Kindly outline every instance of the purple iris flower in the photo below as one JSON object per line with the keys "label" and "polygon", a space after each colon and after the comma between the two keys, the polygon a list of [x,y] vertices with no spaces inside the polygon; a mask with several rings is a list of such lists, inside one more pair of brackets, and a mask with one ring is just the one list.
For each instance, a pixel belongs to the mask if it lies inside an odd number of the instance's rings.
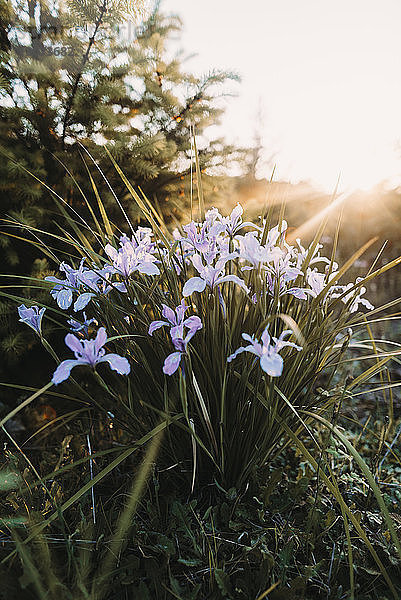
{"label": "purple iris flower", "polygon": [[237,253],[232,253],[218,259],[213,267],[211,264],[204,265],[200,256],[201,255],[195,255],[191,258],[193,265],[200,275],[190,278],[185,284],[183,290],[183,296],[186,297],[191,295],[194,291],[203,292],[207,286],[213,290],[215,287],[225,282],[233,282],[240,286],[246,293],[250,292],[244,281],[235,275],[224,275],[225,266],[228,261],[237,256]]}
{"label": "purple iris flower", "polygon": [[267,271],[266,282],[268,292],[273,296],[275,293],[278,285],[278,295],[281,296],[289,293],[299,299],[307,299],[308,290],[304,288],[292,287],[288,286],[289,282],[294,281],[298,276],[303,274],[301,270],[292,264],[292,256],[290,252],[286,252],[275,246],[273,256],[272,263],[266,265],[265,267]]}
{"label": "purple iris flower", "polygon": [[72,318],[67,321],[70,326],[71,331],[75,333],[81,332],[85,335],[88,335],[89,327],[92,323],[98,324],[97,323],[96,319],[92,318],[91,319],[87,319],[86,314],[84,311],[83,314],[84,321],[80,322]]}
{"label": "purple iris flower", "polygon": [[78,281],[84,288],[88,288],[91,292],[84,292],[79,295],[74,304],[74,311],[78,312],[84,309],[92,298],[99,294],[107,294],[111,288],[107,280],[110,275],[110,266],[106,265],[103,269],[85,269],[79,273]]}
{"label": "purple iris flower", "polygon": [[131,239],[124,233],[120,238],[120,246],[128,248],[136,249],[140,247],[148,252],[153,252],[155,244],[152,240],[153,234],[153,230],[149,227],[144,227],[140,226],[134,232]]}
{"label": "purple iris flower", "polygon": [[[281,226],[277,226],[268,231],[265,244],[262,246],[255,231],[249,232],[242,236],[237,237],[240,248],[240,258],[252,264],[252,266],[246,265],[241,270],[251,270],[267,263],[272,262],[276,263],[283,253],[282,249],[276,245],[282,239],[287,227],[286,221],[282,221]],[[242,225],[249,225],[249,222]]]}
{"label": "purple iris flower", "polygon": [[323,290],[327,283],[327,278],[325,273],[319,273],[315,268],[314,270],[308,269],[307,272],[307,281],[311,289],[310,292],[314,297],[318,296]]}
{"label": "purple iris flower", "polygon": [[23,304],[18,307],[18,312],[20,317],[19,321],[25,323],[30,327],[41,337],[41,324],[44,312],[46,310],[43,306],[40,310],[38,306],[33,306],[28,308]]}
{"label": "purple iris flower", "polygon": [[272,377],[277,377],[281,375],[283,370],[283,360],[279,353],[282,348],[286,346],[292,347],[299,351],[303,349],[292,342],[285,341],[285,338],[293,334],[293,330],[284,330],[278,338],[273,337],[274,345],[271,344],[271,340],[267,326],[261,336],[261,341],[256,340],[254,336],[251,336],[245,333],[242,334],[243,339],[250,342],[250,345],[238,348],[233,354],[228,357],[227,361],[230,362],[242,352],[250,352],[259,358],[262,370]]}
{"label": "purple iris flower", "polygon": [[95,340],[80,340],[72,334],[67,334],[65,338],[66,345],[74,352],[75,358],[63,361],[57,368],[53,375],[52,382],[56,385],[66,380],[70,375],[71,369],[79,365],[90,365],[93,369],[98,364],[104,362],[109,363],[110,368],[120,374],[125,375],[129,374],[130,370],[130,366],[127,359],[116,354],[112,353],[107,354],[103,347],[107,340],[106,328],[102,327],[98,330]]}
{"label": "purple iris flower", "polygon": [[188,308],[183,299],[179,306],[176,307],[175,311],[163,304],[162,316],[167,320],[165,321],[161,320],[152,322],[149,327],[149,335],[152,335],[154,331],[166,325],[170,327],[170,335],[176,352],[171,353],[164,361],[163,370],[164,373],[170,375],[174,374],[178,368],[182,357],[186,352],[188,343],[197,331],[203,327],[202,322],[198,316],[192,316],[184,319],[185,313]]}
{"label": "purple iris flower", "polygon": [[166,325],[172,327],[176,327],[180,325],[184,324],[184,315],[188,308],[185,303],[185,300],[183,299],[179,306],[176,307],[175,311],[170,308],[165,304],[162,304],[162,315],[166,320],[153,321],[149,327],[148,333],[152,336],[153,332],[162,327]]}
{"label": "purple iris flower", "polygon": [[251,270],[260,266],[259,265],[268,261],[270,257],[269,248],[261,245],[255,232],[249,232],[242,236],[239,237],[240,249],[240,258],[249,262],[253,265],[251,266],[247,265],[242,267],[242,270]]}
{"label": "purple iris flower", "polygon": [[216,258],[218,252],[219,246],[226,245],[228,248],[228,244],[222,235],[225,231],[225,226],[222,222],[222,218],[217,209],[212,209],[207,212],[205,221],[202,223],[196,223],[193,221],[183,227],[186,237],[177,237],[183,243],[184,249],[189,251],[191,255],[194,251],[203,255],[207,262],[210,262]]}
{"label": "purple iris flower", "polygon": [[[197,331],[203,327],[202,323],[199,317],[193,316],[187,319],[180,325],[172,328],[170,332],[173,344],[176,350],[176,351],[167,356],[164,362],[163,368],[163,372],[168,375],[174,374],[178,368],[180,364],[182,356],[186,353],[188,343]],[[189,328],[184,338],[184,327]]]}
{"label": "purple iris flower", "polygon": [[[62,280],[53,276],[46,277],[45,280],[55,284],[50,293],[61,309],[66,310],[70,307],[73,301],[73,297],[74,293],[79,293],[78,297],[74,304],[74,311],[77,312],[84,309],[95,294],[94,292],[99,292],[97,284],[102,276],[104,271],[96,271],[83,266],[85,259],[83,258],[78,269],[75,269],[66,263],[61,263],[59,270],[65,273],[66,279]],[[89,288],[91,292],[86,292],[79,294],[82,285]]]}
{"label": "purple iris flower", "polygon": [[230,216],[222,218],[222,222],[225,227],[225,230],[230,237],[234,237],[241,229],[247,226],[255,228],[255,224],[250,222],[242,222],[243,208],[238,202],[236,206],[231,212]]}
{"label": "purple iris flower", "polygon": [[197,224],[193,221],[183,227],[184,232],[187,234],[187,238],[182,238],[187,242],[198,252],[204,252],[208,249],[210,242],[208,237],[208,233],[206,224],[205,223],[198,232]]}
{"label": "purple iris flower", "polygon": [[[374,306],[367,299],[361,297],[367,292],[366,287],[360,287],[359,291],[354,290],[348,293],[346,293],[354,287],[354,283],[350,283],[342,286],[333,286],[333,291],[331,295],[332,298],[337,298],[341,296],[342,301],[345,303],[350,302],[349,307],[350,312],[354,312],[358,311],[360,304],[369,310],[373,310]],[[364,279],[359,277],[355,280],[355,285],[359,284]]]}
{"label": "purple iris flower", "polygon": [[117,273],[121,274],[125,279],[133,273],[137,271],[143,274],[152,275],[156,275],[160,274],[159,269],[155,263],[156,258],[144,248],[142,246],[134,247],[132,243],[128,241],[118,250],[109,244],[106,245],[105,250],[106,253],[113,262],[113,265]]}
{"label": "purple iris flower", "polygon": [[85,268],[83,264],[85,259],[81,259],[79,268],[75,269],[66,263],[61,263],[59,269],[60,271],[65,273],[66,279],[62,280],[53,276],[48,276],[44,280],[56,283],[50,293],[57,302],[60,308],[64,310],[68,309],[71,305],[73,300],[73,291],[77,292],[82,284],[82,280],[81,278],[85,270]]}

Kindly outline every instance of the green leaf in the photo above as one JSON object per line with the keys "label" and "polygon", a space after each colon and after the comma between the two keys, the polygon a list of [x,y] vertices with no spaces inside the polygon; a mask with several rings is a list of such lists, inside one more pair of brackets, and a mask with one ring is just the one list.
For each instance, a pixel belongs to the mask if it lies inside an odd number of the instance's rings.
{"label": "green leaf", "polygon": [[217,568],[213,570],[216,582],[222,594],[226,598],[232,598],[230,582],[228,575],[224,571],[223,569]]}

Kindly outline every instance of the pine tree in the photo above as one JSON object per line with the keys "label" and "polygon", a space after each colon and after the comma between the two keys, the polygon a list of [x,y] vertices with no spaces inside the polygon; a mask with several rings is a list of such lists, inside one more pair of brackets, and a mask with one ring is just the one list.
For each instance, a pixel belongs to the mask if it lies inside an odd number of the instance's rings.
{"label": "pine tree", "polygon": [[[118,0],[71,0],[66,4],[54,4],[48,0],[17,0],[12,3],[1,0],[0,9],[1,50],[0,61],[0,149],[9,157],[0,161],[0,200],[4,212],[27,224],[49,227],[49,195],[41,184],[30,176],[27,171],[44,181],[70,203],[81,203],[66,167],[85,190],[89,179],[82,163],[82,144],[100,164],[110,182],[122,193],[123,188],[105,152],[107,147],[132,183],[141,187],[150,198],[156,197],[162,210],[169,211],[164,201],[171,199],[173,205],[182,205],[187,191],[191,157],[191,125],[195,126],[197,134],[201,135],[207,126],[217,121],[222,111],[213,102],[228,79],[237,79],[233,73],[213,72],[202,78],[183,72],[181,54],[170,57],[167,46],[172,35],[180,32],[181,23],[178,17],[162,15],[157,4],[143,25],[134,26],[127,13],[126,3]],[[221,139],[200,148],[199,157],[202,172],[218,169],[228,157],[234,157],[234,149],[226,147]],[[2,241],[11,262],[17,264],[21,250],[3,236]]]}

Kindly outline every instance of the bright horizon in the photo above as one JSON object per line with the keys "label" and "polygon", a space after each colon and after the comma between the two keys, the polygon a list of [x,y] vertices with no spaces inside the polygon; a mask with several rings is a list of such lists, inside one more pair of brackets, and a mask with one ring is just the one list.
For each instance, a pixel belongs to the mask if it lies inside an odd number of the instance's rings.
{"label": "bright horizon", "polygon": [[[325,0],[250,0],[246,3],[210,0],[203,0],[202,4],[180,0],[164,0],[161,5],[163,12],[179,14],[184,24],[183,36],[178,45],[187,54],[198,53],[183,66],[198,74],[214,69],[236,70],[242,77],[242,84],[229,86],[239,96],[222,100],[226,109],[219,131],[228,141],[246,145],[253,141],[259,101],[264,115],[262,138],[268,156],[273,153],[276,166],[275,179],[286,179],[294,182],[308,180],[328,191],[332,191],[340,174],[340,190],[367,189],[384,180],[396,185],[401,182],[401,40],[399,29],[401,21],[401,2],[397,0],[361,0],[329,2]],[[258,173],[262,177],[271,177],[271,166],[267,165]]]}

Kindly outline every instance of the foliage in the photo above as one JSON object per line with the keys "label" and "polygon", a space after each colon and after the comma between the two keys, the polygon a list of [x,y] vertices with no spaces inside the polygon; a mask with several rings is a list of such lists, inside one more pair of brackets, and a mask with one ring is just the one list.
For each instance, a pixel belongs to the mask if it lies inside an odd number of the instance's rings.
{"label": "foliage", "polygon": [[[24,552],[42,531],[66,520],[71,534],[106,504],[114,522],[114,497],[101,494],[105,478],[125,467],[125,475],[142,472],[134,458],[150,440],[160,440],[154,463],[154,486],[160,478],[160,497],[146,495],[134,525],[139,528],[135,536],[152,555],[158,554],[152,540],[161,538],[161,563],[150,561],[149,574],[143,579],[143,548],[140,542],[135,555],[140,579],[130,571],[127,578],[138,594],[155,593],[156,569],[165,568],[162,584],[173,597],[203,597],[205,586],[203,575],[206,554],[213,583],[208,583],[210,597],[230,597],[249,587],[257,598],[280,579],[283,591],[295,584],[294,595],[311,585],[326,590],[327,565],[346,588],[356,597],[355,565],[380,578],[391,597],[397,598],[398,574],[394,560],[401,547],[388,498],[382,492],[377,477],[340,426],[341,408],[377,377],[372,390],[394,390],[400,383],[388,381],[388,365],[399,360],[389,342],[375,340],[369,329],[384,307],[373,308],[364,296],[368,282],[400,262],[400,258],[348,285],[341,280],[364,247],[341,266],[335,262],[335,244],[330,257],[321,257],[319,240],[324,223],[307,249],[288,231],[283,212],[274,227],[269,208],[257,224],[243,222],[240,205],[227,218],[214,209],[205,212],[198,171],[199,218],[172,233],[144,195],[138,194],[114,161],[114,166],[151,227],[136,227],[127,219],[128,237],[110,222],[96,187],[97,205],[86,204],[93,217],[90,223],[78,213],[64,211],[65,226],[60,237],[66,252],[54,250],[52,233],[39,245],[49,260],[55,260],[60,272],[43,278],[16,278],[15,282],[50,291],[53,300],[38,303],[46,312],[24,306],[19,309],[20,319],[28,325],[56,362],[52,382],[35,392],[0,421],[0,427],[13,420],[43,394],[62,400],[60,419],[72,424],[80,413],[88,423],[100,422],[99,437],[107,447],[99,456],[101,466],[94,474],[92,453],[71,463],[71,469],[89,461],[89,477],[70,497],[54,498],[46,482],[70,470],[57,465],[52,473],[39,473],[27,458],[36,478],[28,487],[42,486],[51,503],[25,540],[15,541],[22,564],[34,573],[41,567]],[[294,549],[285,529],[272,561],[245,542],[246,550],[231,537],[251,522],[251,536],[265,526],[263,546],[271,550],[275,509],[293,523]],[[351,481],[369,494],[385,534],[378,539],[345,496],[344,483]],[[138,491],[126,518],[121,514],[120,541],[129,547],[128,530],[140,496]],[[324,575],[319,576],[319,559],[300,564],[305,543],[312,554],[318,549]],[[204,533],[215,527],[223,533],[223,550],[216,551],[217,540]],[[282,462],[293,452],[297,455],[296,472],[288,473]],[[394,412],[389,426],[380,439],[380,449],[393,449],[386,440],[394,426]],[[295,520],[285,495],[300,503],[302,518]],[[200,575],[186,591],[187,568],[200,568]],[[362,365],[354,378],[345,376],[349,359]],[[354,471],[337,469],[333,456],[354,465]],[[330,531],[328,540],[345,539],[338,555],[324,535]],[[13,294],[7,287],[1,294],[9,300],[21,302],[17,289]],[[322,527],[334,506],[336,516],[323,536]],[[60,342],[60,330],[71,329],[65,340],[75,359]],[[111,420],[117,435],[108,438],[107,425]],[[237,569],[245,569],[246,583],[236,578]],[[56,327],[52,336],[46,335],[47,320]],[[264,495],[259,486],[262,477],[269,477]],[[119,552],[106,551],[104,560],[110,562]],[[367,330],[366,339],[355,336],[358,329]],[[180,532],[181,540],[170,540],[173,530]],[[369,318],[358,310],[361,305],[370,310]],[[337,587],[332,598],[341,597],[342,591]],[[77,569],[89,563],[79,559]],[[142,491],[147,477],[140,477]],[[262,581],[254,574],[262,570]],[[90,578],[96,587],[97,575]],[[46,233],[31,229],[41,237]]]}
{"label": "foliage", "polygon": [[[59,261],[66,278],[48,277],[57,306],[55,313],[59,321],[63,310],[75,309],[68,322],[82,337],[94,323],[105,326],[118,355],[128,357],[132,366],[127,385],[121,380],[108,387],[95,371],[99,383],[107,392],[102,409],[114,412],[119,408],[119,415],[134,438],[141,437],[155,425],[159,415],[182,413],[180,443],[174,438],[169,444],[169,458],[189,478],[211,481],[215,476],[222,485],[242,487],[252,471],[265,463],[277,449],[283,434],[283,422],[292,429],[309,426],[314,418],[308,411],[318,414],[339,403],[359,385],[371,377],[376,369],[365,371],[352,384],[329,387],[351,341],[349,327],[360,322],[359,304],[373,308],[364,297],[363,279],[342,287],[338,282],[356,257],[351,258],[341,269],[332,259],[321,257],[317,237],[308,249],[290,243],[285,239],[286,223],[282,220],[273,229],[265,218],[258,227],[242,222],[242,210],[238,206],[227,219],[215,210],[208,211],[203,223],[192,222],[171,237],[157,213],[127,184],[133,196],[146,213],[155,231],[145,228],[131,229],[131,238],[117,234],[113,242],[109,220],[91,233],[99,245],[96,251],[74,223],[77,240],[72,243],[77,254],[82,256],[78,267]],[[86,360],[77,340],[73,345],[76,359],[61,363],[69,368],[63,378],[53,377],[55,384],[67,378],[72,367]],[[244,333],[263,337],[263,345],[251,340],[251,354],[238,350]],[[376,368],[379,372],[391,358],[387,353]],[[326,390],[316,394],[317,384],[324,384]],[[259,352],[260,364],[254,362],[254,354]],[[317,265],[326,265],[326,271],[317,271]],[[136,416],[138,404],[141,408],[141,417]],[[268,327],[274,341],[268,339]],[[232,360],[241,351],[241,357]]]}
{"label": "foliage", "polygon": [[[333,599],[350,597],[346,539],[341,512],[308,465],[293,449],[289,448],[275,462],[266,477],[242,494],[235,489],[205,488],[188,502],[177,489],[172,491],[168,476],[154,468],[149,479],[146,493],[137,508],[137,514],[124,533],[120,557],[103,589],[95,583],[103,572],[108,553],[107,530],[113,538],[114,521],[121,520],[121,499],[111,491],[120,489],[119,477],[115,474],[107,489],[95,486],[97,501],[96,525],[90,524],[90,496],[83,504],[80,511],[53,525],[53,532],[24,544],[25,532],[17,528],[14,534],[20,549],[20,562],[6,563],[1,567],[3,596],[9,600],[14,598],[82,598],[119,600],[130,594],[142,599],[150,598],[211,599],[232,598],[236,600],[260,597],[267,590],[273,588],[270,597],[276,600],[286,597],[300,599]],[[322,463],[334,464],[338,483],[352,510],[368,534],[386,567],[397,592],[401,592],[401,574],[397,557],[382,518],[367,491],[366,482],[355,470],[347,455],[335,439],[330,438]],[[352,538],[353,567],[355,576],[355,597],[360,600],[392,598],[375,564],[355,531]],[[387,505],[393,512],[400,499],[397,470],[400,466],[400,456],[389,457],[382,475],[390,485],[386,494]],[[365,446],[367,458],[376,454],[376,432],[369,428],[360,431],[355,425],[350,432],[356,444]],[[57,475],[59,500],[68,494],[73,481],[71,473],[82,470],[78,463],[73,469]],[[8,453],[8,468],[16,472],[24,469],[21,455],[16,451]],[[8,503],[22,503],[28,494],[14,493],[13,498],[8,488]],[[46,585],[46,592],[35,591],[35,581]],[[68,524],[74,527],[74,534],[67,536]],[[392,512],[392,518],[399,524],[399,513]],[[131,504],[127,493],[126,512]],[[64,445],[63,455],[71,453]],[[31,494],[30,503],[38,501]],[[19,482],[10,482],[11,489]]]}

